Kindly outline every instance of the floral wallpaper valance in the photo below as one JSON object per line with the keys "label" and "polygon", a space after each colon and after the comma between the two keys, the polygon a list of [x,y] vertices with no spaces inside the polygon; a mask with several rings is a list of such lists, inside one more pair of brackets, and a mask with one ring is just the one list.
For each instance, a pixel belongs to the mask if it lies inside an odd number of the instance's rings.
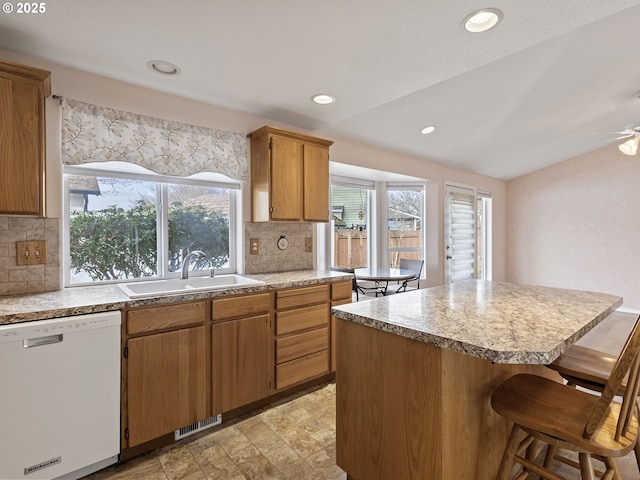
{"label": "floral wallpaper valance", "polygon": [[247,155],[247,140],[244,135],[121,111],[63,98],[62,152],[63,164],[74,165],[95,162],[119,161],[137,164],[160,174],[175,176],[186,176],[201,172],[221,173],[235,180],[249,181],[249,167]]}

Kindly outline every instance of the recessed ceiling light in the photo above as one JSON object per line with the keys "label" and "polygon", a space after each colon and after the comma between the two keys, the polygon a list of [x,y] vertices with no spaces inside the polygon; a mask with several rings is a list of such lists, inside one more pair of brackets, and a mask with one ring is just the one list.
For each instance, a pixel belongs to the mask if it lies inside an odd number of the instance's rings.
{"label": "recessed ceiling light", "polygon": [[313,96],[312,97],[312,101],[318,104],[325,105],[333,103],[336,101],[334,97],[327,94],[317,94]]}
{"label": "recessed ceiling light", "polygon": [[477,33],[484,32],[496,26],[503,18],[503,14],[501,10],[490,8],[486,8],[471,13],[464,19],[463,24],[466,31],[473,33]]}
{"label": "recessed ceiling light", "polygon": [[153,71],[161,74],[168,75],[176,75],[182,73],[179,67],[169,62],[164,61],[160,60],[154,60],[147,62],[147,66]]}
{"label": "recessed ceiling light", "polygon": [[424,127],[421,131],[421,133],[425,135],[429,134],[435,131],[436,127],[432,125]]}

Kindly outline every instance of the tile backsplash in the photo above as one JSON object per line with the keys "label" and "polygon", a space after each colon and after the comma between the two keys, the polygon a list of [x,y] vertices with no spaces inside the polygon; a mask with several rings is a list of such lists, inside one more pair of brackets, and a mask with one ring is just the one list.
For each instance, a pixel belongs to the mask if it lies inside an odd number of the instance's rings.
{"label": "tile backsplash", "polygon": [[[60,247],[60,220],[53,218],[14,217],[0,216],[0,296],[5,295],[36,293],[59,290],[62,288],[60,276],[61,272]],[[264,222],[266,223],[245,223],[245,273],[265,273],[312,269],[314,253],[305,251],[305,240],[313,236],[313,223]],[[39,241],[47,240],[47,264],[20,266],[16,265],[16,241]],[[249,243],[252,238],[259,239],[259,254],[251,255]],[[282,235],[288,240],[288,247],[282,251],[276,244]]]}
{"label": "tile backsplash", "polygon": [[[60,220],[55,218],[13,217],[0,216],[0,295],[36,293],[59,290],[61,286],[60,275],[60,256],[59,252]],[[30,265],[20,266],[16,265],[16,241],[47,241],[47,263],[43,265]]]}
{"label": "tile backsplash", "polygon": [[[313,252],[305,252],[305,238],[312,238],[313,224],[307,223],[267,222],[263,223],[245,223],[245,274],[279,272],[307,269],[313,269]],[[259,254],[250,254],[250,239],[259,239]],[[277,243],[282,235],[289,241],[286,249],[282,250],[278,248]]]}

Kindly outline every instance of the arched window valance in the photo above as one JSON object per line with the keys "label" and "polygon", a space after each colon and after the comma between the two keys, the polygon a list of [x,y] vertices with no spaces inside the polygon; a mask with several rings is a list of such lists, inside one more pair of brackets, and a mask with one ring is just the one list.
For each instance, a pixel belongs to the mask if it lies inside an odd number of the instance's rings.
{"label": "arched window valance", "polygon": [[95,162],[118,161],[137,164],[159,174],[175,176],[186,176],[201,172],[221,173],[235,180],[249,181],[249,167],[247,155],[247,140],[245,135],[234,133],[121,111],[69,99],[62,99],[63,120],[62,129],[62,156],[64,165],[76,165]]}

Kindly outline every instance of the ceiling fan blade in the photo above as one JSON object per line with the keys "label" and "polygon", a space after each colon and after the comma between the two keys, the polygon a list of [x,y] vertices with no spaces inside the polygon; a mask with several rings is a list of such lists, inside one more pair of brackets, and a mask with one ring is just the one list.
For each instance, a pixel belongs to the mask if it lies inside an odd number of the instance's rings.
{"label": "ceiling fan blade", "polygon": [[[630,133],[625,133],[625,134],[614,139],[611,141],[618,140],[631,137],[635,135],[635,132],[628,132]],[[623,133],[625,132],[621,132],[619,133]]]}
{"label": "ceiling fan blade", "polygon": [[631,137],[632,135],[633,134],[630,134],[622,136],[615,138],[611,138],[613,139],[606,140],[599,142],[598,142],[593,146],[598,146],[608,144],[610,144],[619,140]]}
{"label": "ceiling fan blade", "polygon": [[611,141],[617,140],[630,137],[636,134],[636,132],[630,131],[624,131],[620,132],[593,132],[593,134],[604,135],[611,135],[618,134],[619,136],[610,140]]}
{"label": "ceiling fan blade", "polygon": [[592,132],[592,134],[597,134],[601,135],[604,134],[630,134],[634,132],[624,130],[626,131],[622,131],[604,132]]}

